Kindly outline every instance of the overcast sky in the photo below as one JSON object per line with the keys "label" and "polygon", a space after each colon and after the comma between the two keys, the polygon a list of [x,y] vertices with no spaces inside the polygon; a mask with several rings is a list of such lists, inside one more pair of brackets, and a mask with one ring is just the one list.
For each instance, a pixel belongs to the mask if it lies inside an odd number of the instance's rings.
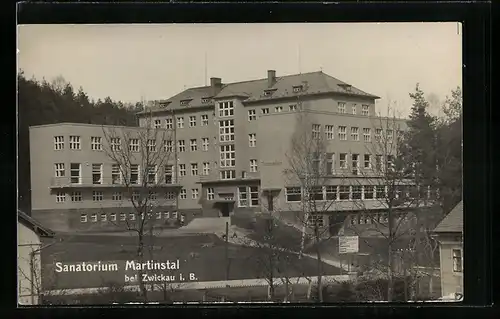
{"label": "overcast sky", "polygon": [[[18,67],[24,70],[27,77],[45,78],[49,80],[61,75],[77,89],[80,85],[93,99],[109,97],[126,102],[135,102],[141,100],[165,99],[189,87],[205,85],[209,77],[220,77],[224,83],[264,78],[268,69],[275,69],[277,76],[322,70],[326,73],[363,90],[382,97],[377,103],[379,110],[383,113],[389,100],[394,103],[403,116],[407,115],[411,105],[408,93],[414,90],[416,82],[435,101],[443,101],[451,90],[462,83],[462,38],[460,26],[456,23],[388,23],[336,24],[251,24],[77,25],[25,25],[18,28]],[[205,55],[207,62],[207,75],[205,78]]]}

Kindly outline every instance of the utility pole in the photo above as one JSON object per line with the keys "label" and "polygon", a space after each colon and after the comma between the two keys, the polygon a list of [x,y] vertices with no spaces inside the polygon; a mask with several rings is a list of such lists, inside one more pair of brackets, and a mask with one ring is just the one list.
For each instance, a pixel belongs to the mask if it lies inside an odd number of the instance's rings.
{"label": "utility pole", "polygon": [[228,280],[229,276],[229,267],[228,250],[228,228],[229,224],[230,223],[226,222],[225,233],[225,251],[226,269],[226,280]]}

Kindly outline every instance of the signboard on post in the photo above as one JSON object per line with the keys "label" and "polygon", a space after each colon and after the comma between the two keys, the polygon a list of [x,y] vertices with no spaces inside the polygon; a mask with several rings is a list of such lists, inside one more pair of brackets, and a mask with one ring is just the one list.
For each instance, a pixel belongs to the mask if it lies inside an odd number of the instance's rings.
{"label": "signboard on post", "polygon": [[358,253],[359,249],[359,237],[357,236],[339,236],[339,254]]}

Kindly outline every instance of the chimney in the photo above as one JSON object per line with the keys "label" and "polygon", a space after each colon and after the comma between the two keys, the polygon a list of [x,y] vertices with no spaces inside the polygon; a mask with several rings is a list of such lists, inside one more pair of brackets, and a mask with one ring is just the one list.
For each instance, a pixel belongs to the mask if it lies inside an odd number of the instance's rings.
{"label": "chimney", "polygon": [[267,77],[268,81],[268,86],[269,88],[273,86],[275,84],[276,80],[276,71],[274,70],[269,70],[267,71],[268,75]]}
{"label": "chimney", "polygon": [[212,94],[212,96],[214,96],[218,94],[221,90],[222,89],[222,85],[221,78],[210,77],[210,83]]}

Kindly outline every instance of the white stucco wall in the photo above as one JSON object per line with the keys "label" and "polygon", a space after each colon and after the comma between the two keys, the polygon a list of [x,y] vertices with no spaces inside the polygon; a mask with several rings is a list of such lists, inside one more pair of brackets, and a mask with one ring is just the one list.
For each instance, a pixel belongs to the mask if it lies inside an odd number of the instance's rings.
{"label": "white stucco wall", "polygon": [[35,258],[33,258],[34,272],[31,271],[30,260],[32,252],[36,252],[41,246],[41,241],[38,235],[32,230],[18,221],[18,298],[19,296],[18,303],[21,305],[29,305],[38,304],[38,293],[41,288],[41,266],[39,254],[35,253]]}

